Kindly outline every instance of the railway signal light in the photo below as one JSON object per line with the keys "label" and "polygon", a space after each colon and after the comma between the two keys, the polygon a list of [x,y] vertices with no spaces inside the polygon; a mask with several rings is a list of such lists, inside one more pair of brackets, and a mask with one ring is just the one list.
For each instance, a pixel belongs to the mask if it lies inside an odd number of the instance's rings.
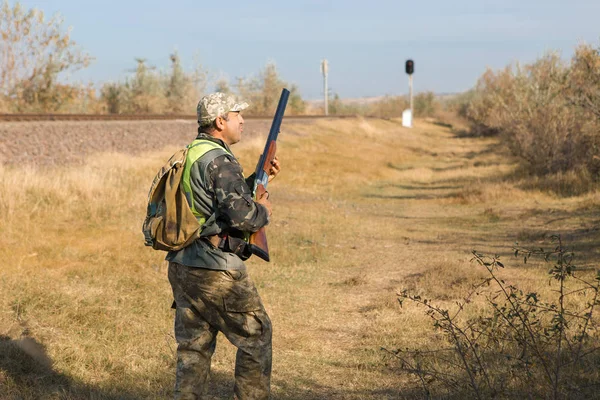
{"label": "railway signal light", "polygon": [[414,61],[410,59],[406,61],[405,66],[405,70],[408,75],[412,75],[414,71]]}

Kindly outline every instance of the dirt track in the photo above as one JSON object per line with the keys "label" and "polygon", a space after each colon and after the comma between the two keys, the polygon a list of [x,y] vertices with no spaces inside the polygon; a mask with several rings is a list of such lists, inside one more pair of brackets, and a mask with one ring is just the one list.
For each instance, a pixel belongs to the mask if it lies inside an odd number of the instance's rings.
{"label": "dirt track", "polygon": [[[0,124],[0,163],[6,165],[19,165],[48,166],[83,163],[87,155],[99,152],[125,152],[135,154],[142,152],[161,149],[168,145],[185,145],[195,138],[198,124],[194,121],[173,120],[171,121],[56,121],[34,122],[12,122]],[[262,133],[268,133],[271,120],[250,120],[245,123],[244,136],[249,137]],[[302,123],[311,123],[309,120]]]}

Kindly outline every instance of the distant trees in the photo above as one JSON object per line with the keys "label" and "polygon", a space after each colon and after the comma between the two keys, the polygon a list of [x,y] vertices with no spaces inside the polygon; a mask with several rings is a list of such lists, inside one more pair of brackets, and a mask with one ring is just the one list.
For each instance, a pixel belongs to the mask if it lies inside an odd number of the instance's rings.
{"label": "distant trees", "polygon": [[[65,83],[65,75],[87,67],[93,58],[78,47],[70,36],[70,29],[63,27],[63,19],[59,14],[47,19],[42,11],[36,9],[26,10],[18,1],[12,7],[7,0],[0,0],[0,112],[31,112],[154,113],[190,114],[194,112],[198,99],[206,92],[208,81],[208,72],[199,63],[190,71],[185,71],[177,51],[170,55],[171,64],[168,71],[159,71],[142,58],[135,58],[136,65],[132,75],[121,82],[109,82],[102,85],[99,94],[92,84],[85,85]],[[288,102],[288,113],[300,114],[304,112],[305,104],[300,95],[297,86],[288,84],[281,79],[274,63],[268,63],[257,77],[239,78],[234,90],[226,79],[220,79],[216,85],[216,90],[238,94],[252,104],[249,113],[256,115],[270,115],[275,109],[282,87],[288,87],[292,93]]]}
{"label": "distant trees", "polygon": [[118,114],[123,113],[136,113],[157,114],[161,113],[180,114],[192,114],[198,100],[206,88],[206,73],[202,67],[198,65],[192,72],[187,72],[183,69],[178,53],[174,52],[170,57],[171,64],[170,71],[166,72],[157,71],[155,67],[147,65],[147,60],[140,58],[135,59],[137,65],[132,76],[121,83],[105,83],[102,88],[100,99],[104,106],[106,112]]}
{"label": "distant trees", "polygon": [[[199,98],[205,93],[207,85],[207,73],[201,66],[197,66],[192,72],[185,72],[181,65],[178,53],[173,53],[170,58],[172,63],[169,73],[162,73],[147,65],[145,59],[136,59],[137,66],[132,77],[127,79],[122,83],[108,83],[103,86],[101,94],[101,100],[105,105],[106,112],[113,113],[174,113],[193,114]],[[238,78],[236,86],[232,88],[228,80],[221,77],[216,83],[214,90],[238,95],[252,106],[246,111],[246,115],[271,115],[275,110],[283,87],[287,87],[291,92],[287,108],[288,114],[302,114],[305,110],[305,104],[300,95],[297,86],[290,85],[281,79],[274,63],[267,63],[266,67],[255,77],[245,78]]]}
{"label": "distant trees", "polygon": [[[369,102],[344,102],[336,93],[329,102],[329,109],[330,115],[357,115],[381,118],[398,118],[402,116],[402,112],[410,107],[410,102],[408,96],[384,96],[376,100]],[[422,92],[414,95],[413,102],[414,115],[417,117],[432,117],[436,115],[440,106],[438,100],[433,92]]]}
{"label": "distant trees", "polygon": [[[103,84],[98,95],[93,84],[84,85],[66,83],[65,76],[87,67],[93,59],[71,39],[70,28],[63,28],[63,19],[59,14],[47,19],[42,11],[37,9],[26,10],[18,1],[12,7],[7,0],[0,0],[0,112],[28,112],[157,113],[190,114],[194,112],[197,102],[207,88],[207,71],[198,64],[192,71],[185,71],[177,51],[170,55],[171,64],[169,71],[158,71],[143,58],[135,58],[136,65],[132,75],[122,82],[111,82]],[[247,113],[257,115],[269,115],[273,113],[283,87],[290,89],[291,93],[288,103],[288,114],[302,114],[306,107],[296,85],[290,85],[281,79],[274,63],[269,62],[256,77],[239,78],[233,89],[227,80],[221,79],[217,82],[216,90],[238,94],[252,104]]]}
{"label": "distant trees", "polygon": [[63,29],[63,18],[58,14],[48,20],[42,11],[36,9],[25,10],[18,1],[12,8],[6,0],[0,4],[0,107],[8,111],[35,111],[46,112],[60,110],[80,98],[88,97],[91,88],[71,86],[60,82],[59,77],[65,73],[72,72],[87,67],[92,60],[91,56],[81,50],[70,37],[70,29]]}

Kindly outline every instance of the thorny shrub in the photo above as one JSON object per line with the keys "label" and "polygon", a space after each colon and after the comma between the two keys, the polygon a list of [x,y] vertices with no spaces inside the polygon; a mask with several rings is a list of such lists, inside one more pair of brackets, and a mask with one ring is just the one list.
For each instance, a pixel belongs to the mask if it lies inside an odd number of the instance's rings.
{"label": "thorny shrub", "polygon": [[[400,305],[406,300],[424,307],[436,330],[442,334],[443,342],[437,349],[399,350],[386,350],[399,360],[403,370],[419,378],[425,398],[494,398],[511,399],[515,398],[582,399],[597,398],[600,358],[598,351],[600,344],[597,315],[593,314],[599,304],[600,272],[592,279],[582,279],[574,263],[574,253],[564,246],[559,236],[552,237],[556,246],[550,250],[515,247],[515,256],[523,255],[525,262],[532,257],[540,257],[554,265],[548,271],[555,298],[545,301],[539,293],[524,291],[500,278],[499,269],[504,267],[497,256],[489,256],[473,251],[473,261],[487,270],[487,276],[452,310],[436,305],[430,300],[404,291],[399,294]],[[474,317],[464,317],[469,306],[480,307],[480,302],[474,303],[475,297],[484,298],[485,308]]]}

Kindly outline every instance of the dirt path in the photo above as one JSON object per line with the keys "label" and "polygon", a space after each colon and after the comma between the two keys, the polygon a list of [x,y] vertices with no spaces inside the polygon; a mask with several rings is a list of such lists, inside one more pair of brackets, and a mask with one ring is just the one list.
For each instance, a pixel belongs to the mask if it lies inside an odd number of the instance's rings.
{"label": "dirt path", "polygon": [[[400,309],[396,293],[406,288],[439,301],[451,303],[462,295],[467,284],[477,273],[470,259],[471,249],[500,255],[518,266],[519,262],[510,258],[512,246],[517,239],[532,244],[547,239],[555,230],[582,241],[589,260],[598,254],[596,249],[583,243],[599,243],[598,220],[590,210],[584,216],[577,203],[533,192],[524,192],[505,181],[515,165],[506,154],[496,150],[495,139],[457,138],[450,130],[430,124],[423,124],[415,133],[398,128],[396,143],[409,150],[410,156],[378,161],[381,167],[388,169],[384,179],[375,180],[362,194],[345,200],[334,213],[367,216],[364,223],[351,224],[351,232],[327,244],[337,262],[327,265],[327,271],[314,271],[325,284],[316,286],[327,293],[300,300],[303,310],[284,320],[302,333],[282,333],[280,337],[285,379],[275,379],[277,399],[380,399],[415,398],[418,394],[398,370],[398,365],[382,351],[382,347],[390,349],[421,345],[433,331],[423,312]],[[310,347],[290,352],[304,335],[310,335]],[[305,287],[290,295],[311,295]],[[295,381],[293,394],[284,382]],[[554,222],[544,219],[546,212],[552,212]],[[586,234],[581,233],[581,220],[585,220]],[[310,318],[310,322],[296,323],[297,318]]]}

